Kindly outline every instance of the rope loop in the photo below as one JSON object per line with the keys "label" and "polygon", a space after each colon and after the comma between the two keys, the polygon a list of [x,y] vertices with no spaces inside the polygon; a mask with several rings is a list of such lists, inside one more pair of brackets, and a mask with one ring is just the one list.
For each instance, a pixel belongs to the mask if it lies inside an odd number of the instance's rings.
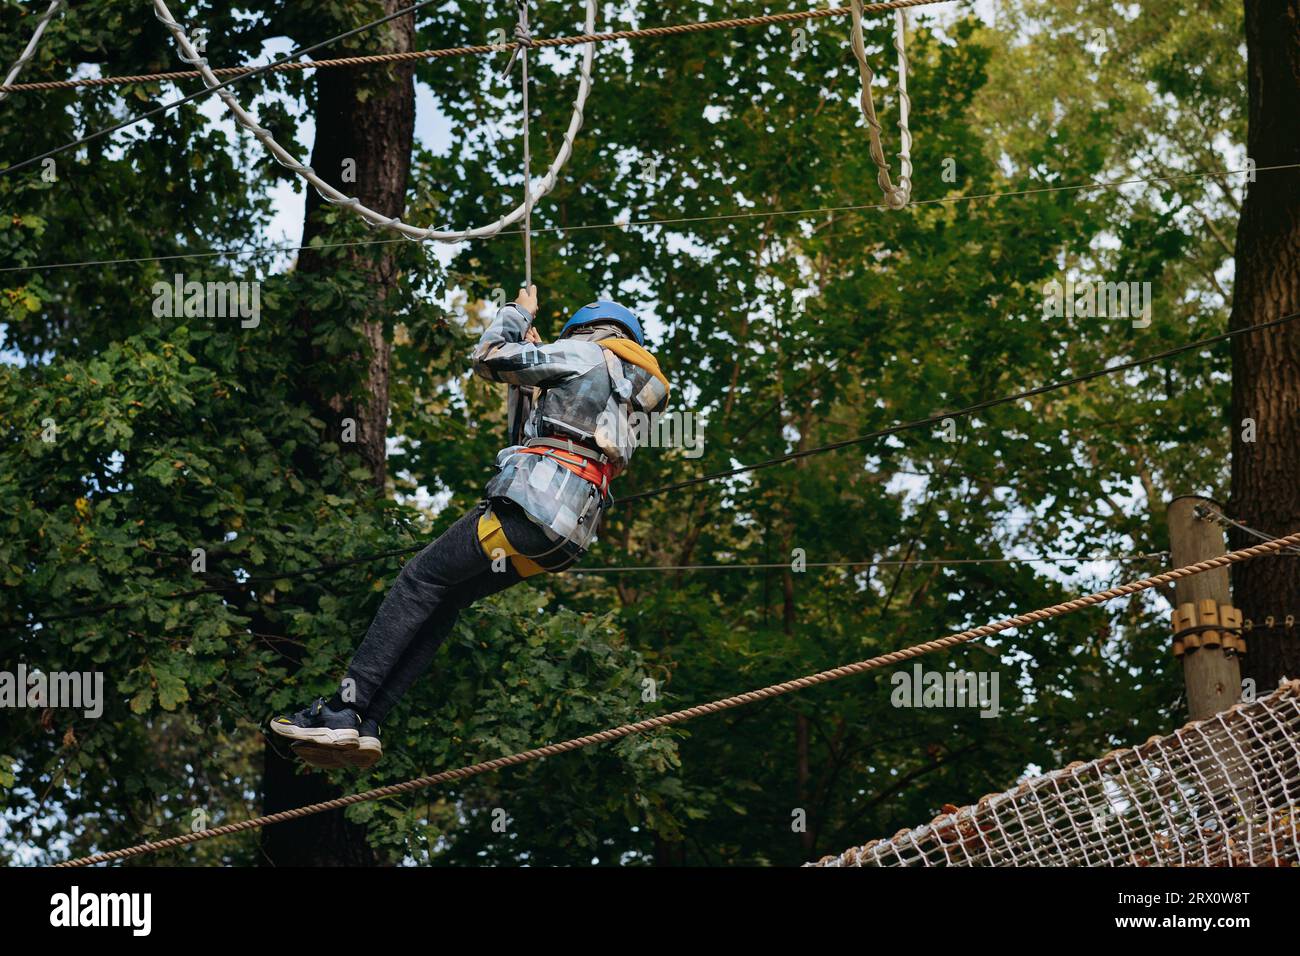
{"label": "rope loop", "polygon": [[[33,58],[40,40],[46,28],[50,22],[64,4],[64,0],[52,0],[49,6],[40,17],[30,39],[22,52],[0,84],[6,87],[13,84],[22,70]],[[0,100],[5,99],[9,94],[4,91],[0,91]]]}
{"label": "rope loop", "polygon": [[[329,203],[349,207],[370,225],[390,229],[413,241],[457,242],[495,236],[529,216],[534,205],[554,188],[561,170],[572,155],[574,142],[583,124],[585,106],[590,92],[595,40],[585,41],[582,45],[578,89],[569,124],[550,167],[535,188],[525,182],[526,199],[511,211],[487,225],[455,231],[412,225],[369,208],[356,197],[348,196],[306,167],[274,139],[220,82],[204,58],[199,57],[186,31],[172,16],[164,0],[152,0],[155,14],[172,35],[182,59],[195,64],[205,85],[216,92],[239,125],[253,134],[276,160],[306,180]],[[597,0],[586,0],[585,35],[594,34]]]}
{"label": "rope loop", "polygon": [[518,20],[514,28],[513,34],[516,45],[513,49],[506,65],[502,72],[503,77],[509,74],[515,63],[519,59],[521,50],[526,51],[534,46],[534,42],[529,23],[527,6],[525,0],[516,0],[516,4]]}
{"label": "rope loop", "polygon": [[895,37],[894,44],[898,61],[898,81],[900,148],[898,155],[900,163],[899,181],[897,185],[892,182],[882,146],[882,125],[878,120],[871,88],[875,77],[867,58],[863,36],[862,24],[863,0],[851,0],[851,45],[858,63],[861,80],[860,106],[868,131],[870,155],[878,170],[877,181],[888,207],[895,210],[904,208],[910,203],[913,168],[910,155],[913,140],[909,128],[910,98],[907,91],[908,62],[905,54],[906,11],[900,8],[895,10]]}

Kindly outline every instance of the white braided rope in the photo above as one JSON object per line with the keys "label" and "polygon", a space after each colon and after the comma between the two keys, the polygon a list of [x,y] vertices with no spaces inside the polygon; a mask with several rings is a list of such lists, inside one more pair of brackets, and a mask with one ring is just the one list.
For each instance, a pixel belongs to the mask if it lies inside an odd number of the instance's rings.
{"label": "white braided rope", "polygon": [[[371,226],[389,228],[414,241],[428,240],[451,242],[491,237],[520,221],[527,210],[554,188],[560,171],[571,156],[574,141],[583,123],[585,106],[591,87],[591,73],[595,43],[583,44],[578,92],[571,118],[560,147],[547,172],[535,189],[520,205],[494,222],[487,225],[460,231],[450,231],[419,227],[402,222],[400,217],[388,217],[367,207],[356,197],[349,197],[318,176],[312,168],[301,163],[278,143],[239,103],[226,87],[216,91],[238,123],[254,135],[280,164],[292,170],[312,185],[326,201],[352,210]],[[156,16],[172,34],[180,50],[181,60],[199,71],[208,88],[220,87],[220,82],[209,67],[206,58],[199,55],[184,30],[172,17],[163,0],[152,0]],[[597,0],[587,0],[585,33],[594,33]],[[525,184],[526,194],[531,184]]]}
{"label": "white braided rope", "polygon": [[[52,0],[49,6],[41,16],[27,45],[6,76],[0,86],[8,86],[14,82],[26,64],[33,58],[38,44],[46,28],[56,14],[63,5],[64,0]],[[5,92],[0,92],[0,102],[10,94]]]}
{"label": "white braided rope", "polygon": [[898,61],[899,125],[900,137],[900,172],[898,186],[892,183],[882,147],[882,127],[877,117],[871,87],[874,80],[874,74],[868,61],[862,31],[862,0],[851,0],[851,45],[858,63],[861,80],[860,107],[868,129],[870,154],[878,169],[877,179],[887,206],[893,209],[902,209],[909,203],[912,185],[911,179],[913,168],[910,156],[912,139],[909,127],[910,99],[907,90],[908,61],[905,54],[906,12],[902,9],[895,10],[895,45]]}

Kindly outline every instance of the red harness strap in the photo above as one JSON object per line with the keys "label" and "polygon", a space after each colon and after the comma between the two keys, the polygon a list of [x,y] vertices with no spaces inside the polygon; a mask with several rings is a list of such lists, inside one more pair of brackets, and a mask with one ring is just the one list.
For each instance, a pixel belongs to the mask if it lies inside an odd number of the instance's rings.
{"label": "red harness strap", "polygon": [[525,446],[517,449],[521,453],[529,453],[551,457],[568,470],[599,488],[603,494],[607,493],[610,480],[614,477],[614,467],[612,463],[600,463],[578,454],[547,446]]}

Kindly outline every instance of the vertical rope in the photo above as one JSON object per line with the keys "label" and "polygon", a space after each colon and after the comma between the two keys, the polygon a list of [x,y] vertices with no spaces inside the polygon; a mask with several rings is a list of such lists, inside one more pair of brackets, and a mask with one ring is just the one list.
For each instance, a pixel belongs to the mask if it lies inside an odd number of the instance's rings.
{"label": "vertical rope", "polygon": [[[532,288],[531,216],[533,204],[531,184],[530,118],[528,55],[532,42],[528,17],[527,0],[516,0],[518,19],[514,33],[519,45],[512,54],[507,73],[517,54],[521,65],[522,102],[523,172],[524,201],[523,206],[523,236],[525,268],[524,291]],[[511,410],[517,434],[510,435],[510,441],[515,442],[521,439],[527,407],[526,394],[522,387],[515,386],[510,389],[511,400],[514,404]],[[529,322],[529,329],[536,317],[535,311]]]}
{"label": "vertical rope", "polygon": [[895,48],[897,52],[899,112],[900,148],[898,155],[900,162],[899,191],[904,195],[904,202],[910,201],[913,168],[910,155],[912,143],[909,120],[910,108],[910,97],[907,90],[907,76],[909,66],[905,51],[905,39],[907,27],[907,11],[900,8],[895,11]]}
{"label": "vertical rope", "polygon": [[524,205],[524,222],[523,232],[525,264],[525,275],[524,288],[529,289],[532,283],[531,215],[533,204],[531,185],[530,124],[528,53],[532,43],[528,17],[527,0],[516,0],[518,19],[514,36],[521,46],[516,49],[521,65],[523,161]]}

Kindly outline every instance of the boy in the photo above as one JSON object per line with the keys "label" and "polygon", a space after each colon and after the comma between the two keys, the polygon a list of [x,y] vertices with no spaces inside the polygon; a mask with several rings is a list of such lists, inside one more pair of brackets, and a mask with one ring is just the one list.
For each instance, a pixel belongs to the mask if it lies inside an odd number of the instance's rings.
{"label": "boy", "polygon": [[295,742],[295,751],[313,767],[372,766],[382,755],[379,727],[391,709],[428,666],[463,608],[537,573],[563,571],[584,555],[604,510],[612,501],[608,483],[626,468],[636,441],[627,416],[663,410],[670,388],[654,357],[644,349],[641,325],[631,310],[601,299],[577,311],[562,328],[558,342],[545,346],[531,323],[538,304],[535,285],[500,310],[473,353],[473,371],[493,381],[508,383],[510,445],[497,455],[498,472],[488,483],[483,501],[406,564],[379,609],[337,693],[289,716],[272,719],[270,730]]}

